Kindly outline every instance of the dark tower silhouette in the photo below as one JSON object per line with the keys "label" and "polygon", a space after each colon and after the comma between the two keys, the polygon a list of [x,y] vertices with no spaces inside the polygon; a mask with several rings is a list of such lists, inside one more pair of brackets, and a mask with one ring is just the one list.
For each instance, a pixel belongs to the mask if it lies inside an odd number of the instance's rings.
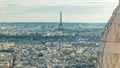
{"label": "dark tower silhouette", "polygon": [[59,30],[63,30],[62,18],[62,12],[60,12],[60,19]]}

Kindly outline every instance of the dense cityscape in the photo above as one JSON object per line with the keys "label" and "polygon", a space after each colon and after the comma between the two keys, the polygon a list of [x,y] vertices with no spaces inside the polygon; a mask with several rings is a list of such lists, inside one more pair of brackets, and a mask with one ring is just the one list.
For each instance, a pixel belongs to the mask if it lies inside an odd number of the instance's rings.
{"label": "dense cityscape", "polygon": [[105,25],[106,24],[100,23],[102,24],[96,23],[97,24],[93,23],[65,23],[63,24],[64,28],[62,31],[58,30],[58,23],[0,23],[0,64],[0,68],[95,68],[96,64],[97,54],[98,48],[99,50],[99,45],[101,33],[102,32]]}

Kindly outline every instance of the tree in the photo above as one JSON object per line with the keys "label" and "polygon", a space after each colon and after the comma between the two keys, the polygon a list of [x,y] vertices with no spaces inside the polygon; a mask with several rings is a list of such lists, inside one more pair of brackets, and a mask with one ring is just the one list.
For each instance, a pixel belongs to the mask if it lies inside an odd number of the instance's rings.
{"label": "tree", "polygon": [[44,54],[40,52],[38,55],[39,57],[43,57],[44,55]]}

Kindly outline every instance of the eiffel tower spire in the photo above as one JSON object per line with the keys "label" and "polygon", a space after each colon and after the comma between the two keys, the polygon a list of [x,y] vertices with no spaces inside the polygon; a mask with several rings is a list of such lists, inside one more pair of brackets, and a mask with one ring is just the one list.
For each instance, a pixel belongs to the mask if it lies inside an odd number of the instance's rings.
{"label": "eiffel tower spire", "polygon": [[59,30],[63,30],[62,18],[62,12],[60,12],[60,19]]}

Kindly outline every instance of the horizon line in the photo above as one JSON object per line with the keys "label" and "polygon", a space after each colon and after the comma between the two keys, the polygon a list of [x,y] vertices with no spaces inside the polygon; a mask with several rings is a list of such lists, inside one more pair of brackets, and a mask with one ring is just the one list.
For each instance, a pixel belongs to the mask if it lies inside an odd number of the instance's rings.
{"label": "horizon line", "polygon": [[[60,23],[58,22],[34,22],[36,21],[31,22],[27,21],[29,22],[22,22],[24,21],[20,22],[21,21],[15,22],[10,22],[12,21],[8,22],[0,22],[1,23]],[[106,22],[62,22],[65,23],[108,23]]]}

